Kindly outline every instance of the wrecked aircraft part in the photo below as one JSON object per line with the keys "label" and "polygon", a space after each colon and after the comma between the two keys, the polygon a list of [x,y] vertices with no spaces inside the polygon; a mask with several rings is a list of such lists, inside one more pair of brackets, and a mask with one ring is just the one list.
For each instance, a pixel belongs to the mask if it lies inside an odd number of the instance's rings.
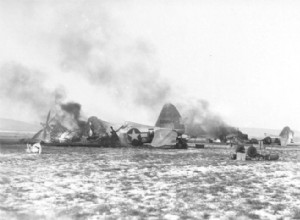
{"label": "wrecked aircraft part", "polygon": [[154,137],[151,143],[151,146],[156,147],[171,146],[175,146],[176,144],[178,134],[174,130],[168,129],[156,129],[154,133]]}
{"label": "wrecked aircraft part", "polygon": [[[85,130],[80,129],[70,130],[65,127],[57,120],[56,119],[55,123],[50,125],[50,132],[49,130],[50,136],[50,142],[57,143],[63,143],[76,141],[80,141],[83,135],[84,131]],[[83,128],[85,128],[84,126]]]}
{"label": "wrecked aircraft part", "polygon": [[286,126],[287,127],[284,127],[282,131],[281,131],[279,135],[280,137],[280,145],[282,146],[286,146],[291,143],[293,143],[294,135],[294,131],[291,130],[290,127]]}
{"label": "wrecked aircraft part", "polygon": [[50,141],[55,143],[56,142],[60,142],[60,138],[64,133],[68,131],[69,130],[64,127],[58,122],[56,123],[52,125],[51,124],[50,137]]}
{"label": "wrecked aircraft part", "polygon": [[128,143],[133,145],[134,146],[138,146],[142,144],[141,132],[136,128],[131,128],[127,133],[127,137]]}
{"label": "wrecked aircraft part", "polygon": [[232,143],[230,144],[234,143],[243,142],[248,142],[248,135],[241,132],[242,131],[237,130],[233,133],[231,133],[225,137],[226,143]]}
{"label": "wrecked aircraft part", "polygon": [[280,132],[279,136],[282,137],[288,137],[292,136],[293,137],[294,136],[294,132],[289,128],[291,127],[286,126],[286,128],[285,126],[281,132]]}
{"label": "wrecked aircraft part", "polygon": [[63,143],[76,142],[80,142],[81,140],[80,131],[67,131],[65,132],[58,137],[58,139],[59,143]]}
{"label": "wrecked aircraft part", "polygon": [[49,111],[47,117],[46,121],[45,123],[41,123],[41,124],[43,127],[42,129],[35,134],[32,138],[33,142],[38,141],[46,141],[48,142],[52,140],[50,140],[49,131],[51,130],[50,126],[50,122],[54,119],[54,116],[51,120],[50,117],[51,111]]}
{"label": "wrecked aircraft part", "polygon": [[176,131],[171,129],[163,128],[159,128],[154,131],[154,135],[153,140],[152,140],[150,145],[155,148],[172,149],[187,149],[188,147],[187,139],[185,138],[180,134]]}
{"label": "wrecked aircraft part", "polygon": [[87,136],[85,137],[89,136],[89,134],[90,128],[88,122],[84,121],[78,121],[79,128],[80,134],[80,136]]}
{"label": "wrecked aircraft part", "polygon": [[90,137],[103,137],[108,136],[108,132],[109,128],[107,124],[103,121],[94,116],[93,116],[89,118],[87,124],[88,122],[88,124],[90,131],[89,133]]}
{"label": "wrecked aircraft part", "polygon": [[185,129],[183,124],[182,123],[182,119],[180,114],[177,109],[173,104],[169,103],[164,105],[161,111],[157,121],[155,125],[156,127],[173,129],[180,133],[184,133]]}

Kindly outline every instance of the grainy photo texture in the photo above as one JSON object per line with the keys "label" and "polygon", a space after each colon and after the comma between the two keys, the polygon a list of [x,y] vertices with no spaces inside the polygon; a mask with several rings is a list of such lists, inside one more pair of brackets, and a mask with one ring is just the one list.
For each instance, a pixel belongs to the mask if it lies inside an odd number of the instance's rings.
{"label": "grainy photo texture", "polygon": [[300,219],[300,105],[298,101],[300,92],[299,80],[300,66],[300,1],[267,0],[263,1],[231,0],[227,1],[181,0],[110,0],[0,0],[0,220],[63,220],[126,219],[173,220],[220,219],[224,220],[275,219]]}

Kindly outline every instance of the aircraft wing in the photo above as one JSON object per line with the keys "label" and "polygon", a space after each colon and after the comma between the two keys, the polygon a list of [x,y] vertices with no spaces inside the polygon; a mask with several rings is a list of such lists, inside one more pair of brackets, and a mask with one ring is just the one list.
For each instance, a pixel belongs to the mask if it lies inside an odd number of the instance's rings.
{"label": "aircraft wing", "polygon": [[148,129],[146,130],[150,129],[154,129],[154,126],[146,125],[134,122],[129,121],[125,121],[127,122],[123,123],[130,127],[134,127],[140,129]]}

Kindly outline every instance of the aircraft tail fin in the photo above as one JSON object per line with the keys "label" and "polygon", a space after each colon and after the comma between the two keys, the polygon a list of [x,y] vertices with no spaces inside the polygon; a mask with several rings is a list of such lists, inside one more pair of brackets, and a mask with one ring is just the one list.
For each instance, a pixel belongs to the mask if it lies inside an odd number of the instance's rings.
{"label": "aircraft tail fin", "polygon": [[180,133],[184,133],[184,126],[182,123],[182,119],[180,114],[176,107],[172,104],[170,103],[168,103],[164,105],[162,109],[155,125],[156,127],[173,129]]}
{"label": "aircraft tail fin", "polygon": [[279,137],[280,135],[281,146],[286,146],[291,143],[293,142],[294,133],[287,125],[286,128],[285,126],[281,132],[280,131]]}

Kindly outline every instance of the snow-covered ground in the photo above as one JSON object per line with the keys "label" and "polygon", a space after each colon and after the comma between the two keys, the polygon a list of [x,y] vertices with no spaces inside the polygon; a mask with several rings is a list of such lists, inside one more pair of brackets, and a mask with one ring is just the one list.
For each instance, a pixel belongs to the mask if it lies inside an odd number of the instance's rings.
{"label": "snow-covered ground", "polygon": [[300,219],[300,213],[300,152],[297,148],[288,150],[274,150],[280,154],[280,161],[233,161],[229,159],[230,150],[226,147],[210,147],[202,149],[170,150],[122,148],[118,149],[108,148],[76,148],[44,147],[42,155],[31,155],[25,153],[25,146],[0,146],[0,219],[171,219]]}

